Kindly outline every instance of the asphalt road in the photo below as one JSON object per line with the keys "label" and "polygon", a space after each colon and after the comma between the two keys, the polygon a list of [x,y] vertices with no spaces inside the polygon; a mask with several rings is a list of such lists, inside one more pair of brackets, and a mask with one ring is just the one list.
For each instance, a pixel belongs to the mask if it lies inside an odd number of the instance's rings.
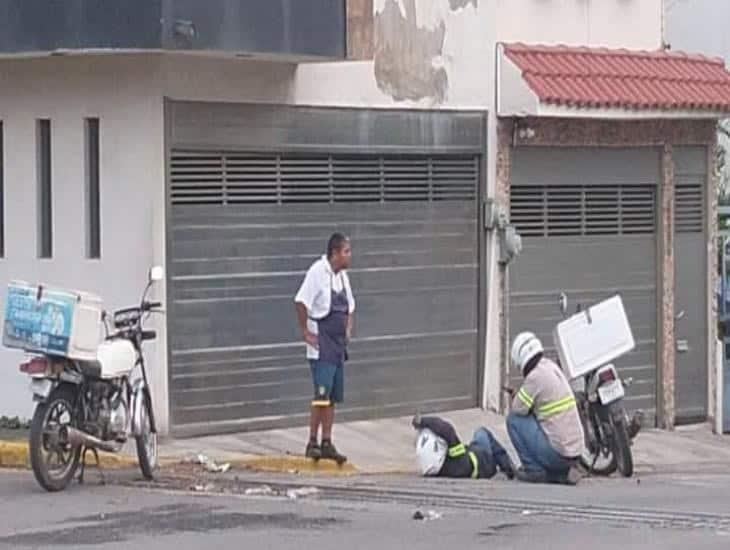
{"label": "asphalt road", "polygon": [[[203,482],[202,489],[226,494],[196,493],[178,489],[187,483],[164,479],[154,488],[138,483],[135,472],[113,474],[110,486],[97,486],[90,472],[88,485],[74,485],[63,494],[42,493],[29,473],[0,471],[0,548],[26,549],[31,548],[144,548],[149,550],[214,548],[303,549],[340,550],[414,548],[566,549],[583,547],[592,549],[730,549],[730,476],[671,476],[632,480],[587,481],[577,488],[525,485],[499,480],[488,482],[427,481],[411,478],[361,478],[332,480],[258,476],[219,476]],[[293,500],[282,495],[289,489],[318,485],[320,493]],[[435,511],[434,520],[421,521],[412,519],[415,511]],[[246,489],[275,493],[268,496],[245,496]]]}

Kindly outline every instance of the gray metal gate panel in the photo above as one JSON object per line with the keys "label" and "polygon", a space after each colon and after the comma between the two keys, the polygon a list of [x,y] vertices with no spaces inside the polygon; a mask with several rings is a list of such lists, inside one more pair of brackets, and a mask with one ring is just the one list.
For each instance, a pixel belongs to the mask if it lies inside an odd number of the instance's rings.
{"label": "gray metal gate panel", "polygon": [[678,316],[675,322],[676,351],[675,356],[675,388],[676,418],[678,423],[706,421],[708,410],[708,364],[706,308],[707,302],[705,223],[704,193],[707,186],[707,150],[700,147],[674,149],[675,169],[675,312]]}
{"label": "gray metal gate panel", "polygon": [[171,262],[171,294],[173,313],[170,320],[172,424],[176,433],[242,427],[253,428],[288,425],[305,422],[312,389],[295,321],[293,297],[306,269],[321,252],[331,231],[342,230],[353,238],[354,262],[351,277],[357,300],[356,333],[346,371],[346,402],[337,414],[342,418],[367,418],[408,413],[420,407],[435,410],[471,407],[477,403],[477,312],[478,273],[477,190],[480,157],[472,155],[349,155],[173,151],[170,166],[172,215]]}
{"label": "gray metal gate panel", "polygon": [[[660,158],[657,151],[645,149],[588,149],[518,148],[513,155],[511,197],[511,218],[523,236],[524,251],[510,268],[509,329],[512,336],[523,330],[531,330],[537,333],[546,345],[548,355],[555,355],[551,332],[561,318],[557,298],[561,290],[568,294],[573,309],[579,303],[586,306],[618,293],[622,296],[637,344],[635,351],[619,359],[616,364],[622,375],[635,379],[627,394],[628,409],[644,409],[649,423],[655,422],[656,406],[656,218],[656,195],[659,179]],[[513,385],[519,382],[518,373],[513,373]]]}
{"label": "gray metal gate panel", "polygon": [[482,154],[485,148],[486,125],[483,113],[465,111],[384,110],[348,109],[325,107],[308,107],[267,104],[236,104],[174,101],[167,104],[171,121],[169,140],[171,148],[179,148],[243,150],[343,152],[460,153]]}

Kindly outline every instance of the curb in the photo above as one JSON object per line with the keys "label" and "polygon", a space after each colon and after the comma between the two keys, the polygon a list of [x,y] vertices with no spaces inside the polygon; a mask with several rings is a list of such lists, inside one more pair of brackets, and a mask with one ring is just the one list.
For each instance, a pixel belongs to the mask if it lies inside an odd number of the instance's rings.
{"label": "curb", "polygon": [[[26,469],[30,468],[28,447],[28,443],[24,441],[6,441],[0,440],[0,468],[21,468]],[[102,467],[109,469],[120,469],[138,466],[136,457],[99,452],[99,457]]]}
{"label": "curb", "polygon": [[[229,463],[233,469],[241,469],[272,473],[301,473],[322,474],[338,476],[342,475],[346,476],[358,473],[357,468],[348,462],[339,467],[334,461],[324,460],[316,462],[305,457],[287,456],[252,456],[244,458],[219,461]],[[0,440],[0,468],[30,469],[28,442],[24,441],[12,440]],[[136,456],[99,452],[99,456],[102,467],[109,469],[137,468],[138,464]],[[160,457],[160,463],[162,467],[178,464],[185,461],[174,457]],[[86,458],[94,463],[93,458]]]}

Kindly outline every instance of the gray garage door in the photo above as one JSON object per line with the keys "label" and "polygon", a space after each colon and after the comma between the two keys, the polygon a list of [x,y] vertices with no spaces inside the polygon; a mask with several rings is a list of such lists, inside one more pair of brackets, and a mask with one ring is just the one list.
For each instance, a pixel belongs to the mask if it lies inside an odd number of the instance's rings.
{"label": "gray garage door", "polygon": [[637,344],[635,351],[615,362],[622,376],[635,379],[627,398],[628,409],[645,409],[649,423],[655,421],[656,407],[656,282],[655,257],[656,197],[659,179],[660,156],[653,150],[559,149],[519,148],[514,153],[511,194],[511,218],[523,236],[524,251],[510,268],[510,335],[526,329],[535,331],[550,348],[547,353],[552,354],[552,330],[561,317],[556,296],[562,291],[568,294],[573,309],[578,303],[588,305],[617,293],[621,294]]}
{"label": "gray garage door", "polygon": [[676,184],[675,229],[675,312],[677,316],[675,323],[676,350],[675,357],[675,398],[677,423],[704,422],[707,418],[708,402],[707,303],[707,288],[706,275],[707,251],[704,224],[705,224],[704,191],[707,185],[707,152],[705,148],[675,148],[675,180]]}
{"label": "gray garage door", "polygon": [[177,433],[304,424],[313,391],[295,320],[293,297],[308,266],[323,252],[328,235],[336,229],[352,236],[355,261],[350,275],[357,300],[356,333],[346,371],[346,399],[339,418],[359,419],[407,414],[417,409],[438,410],[472,407],[477,403],[479,238],[477,203],[481,156],[473,154],[250,152],[172,148],[170,159],[171,248],[171,411],[173,428]]}

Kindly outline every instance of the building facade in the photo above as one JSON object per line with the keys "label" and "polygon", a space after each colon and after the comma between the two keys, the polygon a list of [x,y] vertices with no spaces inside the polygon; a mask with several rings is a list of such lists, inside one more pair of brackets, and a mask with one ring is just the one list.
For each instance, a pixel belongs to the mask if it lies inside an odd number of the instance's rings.
{"label": "building facade", "polygon": [[[624,295],[640,347],[622,367],[636,379],[629,401],[661,425],[712,415],[706,327],[684,339],[674,335],[675,302],[673,280],[688,276],[699,291],[691,317],[711,328],[708,290],[710,189],[709,150],[714,119],[725,108],[558,108],[531,89],[528,68],[508,46],[518,43],[656,51],[662,44],[662,3],[658,0],[591,2],[560,0],[322,0],[302,13],[299,2],[213,0],[202,12],[193,1],[126,2],[99,12],[96,2],[12,1],[0,8],[0,117],[3,139],[3,255],[0,282],[23,279],[98,292],[109,309],[136,302],[150,264],[166,265],[167,282],[156,290],[168,309],[157,343],[150,347],[155,404],[162,427],[175,435],[303,423],[311,391],[291,304],[298,280],[335,228],[352,234],[356,261],[351,276],[359,298],[344,418],[371,418],[427,410],[505,406],[500,389],[509,376],[505,351],[510,334],[530,325],[549,341],[551,325],[559,319],[555,297],[560,289],[586,304],[616,290]],[[8,413],[29,416],[32,405],[15,366],[20,354],[1,351],[7,374],[0,396]],[[523,236],[524,252],[508,267],[500,262],[502,231],[487,224],[493,203],[510,217]],[[691,340],[694,352],[686,390],[675,353],[679,340]],[[690,237],[673,234],[685,210]],[[607,229],[589,230],[601,216],[614,217]]]}

